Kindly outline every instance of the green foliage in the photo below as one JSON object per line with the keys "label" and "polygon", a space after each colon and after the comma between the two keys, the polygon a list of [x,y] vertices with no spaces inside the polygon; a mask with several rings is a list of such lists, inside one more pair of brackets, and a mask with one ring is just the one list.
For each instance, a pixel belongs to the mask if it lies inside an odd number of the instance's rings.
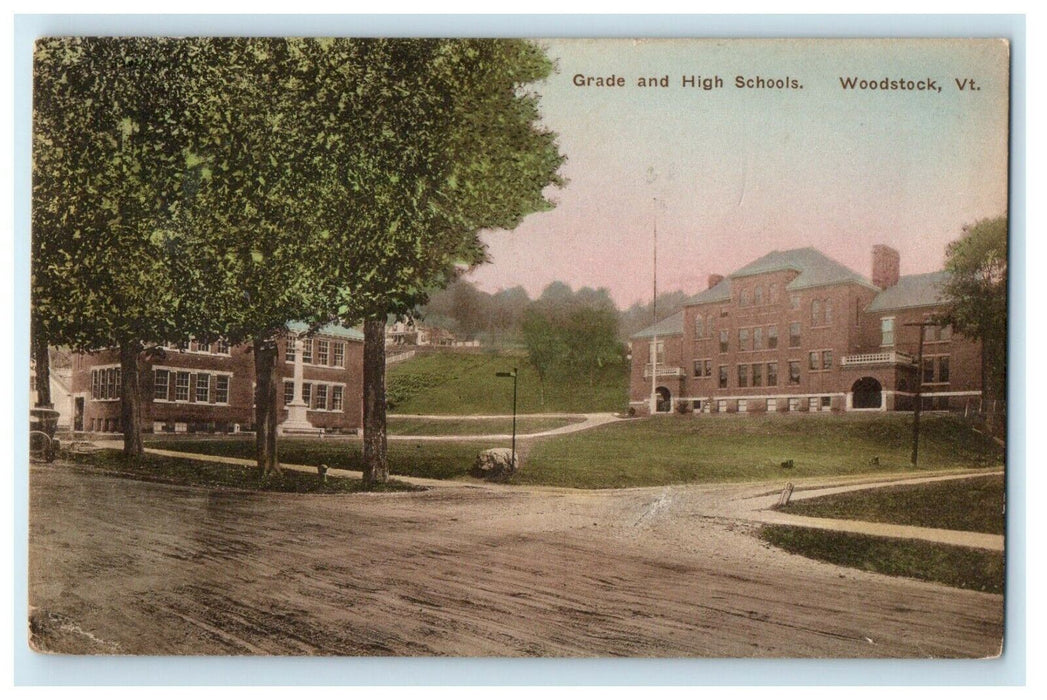
{"label": "green foliage", "polygon": [[814,499],[797,501],[781,510],[798,515],[893,523],[925,527],[1003,534],[1005,522],[1004,514],[1005,486],[1003,475],[981,477],[922,484],[898,486],[840,494]]}
{"label": "green foliage", "polygon": [[951,274],[944,291],[949,304],[944,320],[965,336],[981,341],[986,372],[987,394],[1002,400],[1006,397],[1008,245],[1008,222],[1006,216],[990,219],[985,219],[963,228],[965,236],[947,245],[945,269]]}
{"label": "green foliage", "polygon": [[811,558],[882,574],[915,578],[943,583],[950,586],[994,593],[1003,593],[1005,578],[1004,558],[1003,553],[911,540],[892,539],[796,527],[774,525],[762,527],[760,535],[762,539],[787,551]]}

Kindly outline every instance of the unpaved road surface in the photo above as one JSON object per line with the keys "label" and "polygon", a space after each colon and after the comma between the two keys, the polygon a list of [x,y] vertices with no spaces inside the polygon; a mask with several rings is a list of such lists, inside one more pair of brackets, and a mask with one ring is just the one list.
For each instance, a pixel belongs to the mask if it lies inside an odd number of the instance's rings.
{"label": "unpaved road surface", "polygon": [[999,654],[1003,623],[1003,597],[859,572],[783,553],[758,541],[745,521],[728,516],[723,504],[769,486],[689,486],[592,492],[453,484],[419,493],[340,495],[265,494],[210,490],[134,481],[57,463],[32,466],[29,581],[31,642],[37,650],[63,653],[352,655],[761,657],[981,657]]}

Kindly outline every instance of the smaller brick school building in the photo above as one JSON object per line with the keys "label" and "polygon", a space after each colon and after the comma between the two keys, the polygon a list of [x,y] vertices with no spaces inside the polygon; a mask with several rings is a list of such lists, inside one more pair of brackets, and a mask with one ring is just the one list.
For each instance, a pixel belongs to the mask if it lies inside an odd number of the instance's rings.
{"label": "smaller brick school building", "polygon": [[[253,355],[249,345],[231,346],[223,342],[205,343],[191,341],[187,346],[164,346],[164,357],[145,360],[141,379],[144,431],[156,433],[213,432],[227,433],[254,429],[254,402],[255,372]],[[362,425],[362,375],[363,335],[359,331],[329,324],[310,337],[298,339],[302,352],[295,353],[295,339],[308,328],[303,324],[290,323],[288,336],[280,341],[277,369],[283,380],[284,397],[279,419],[284,424],[295,393],[295,364],[300,364],[302,380],[300,394],[306,406],[306,420],[315,431],[354,432]],[[92,432],[120,432],[120,371],[118,351],[112,349],[73,356],[71,389],[73,408],[73,430]]]}
{"label": "smaller brick school building", "polygon": [[980,344],[953,333],[950,327],[923,327],[923,366],[917,367],[921,328],[906,324],[925,322],[943,309],[942,290],[946,272],[899,276],[900,258],[896,250],[880,245],[873,247],[872,281],[811,248],[771,252],[727,276],[710,275],[707,289],[688,300],[681,311],[631,336],[630,407],[640,413],[650,413],[653,393],[656,412],[693,411],[698,413],[893,410],[911,410],[919,383],[923,408],[941,410],[980,406],[982,382]]}

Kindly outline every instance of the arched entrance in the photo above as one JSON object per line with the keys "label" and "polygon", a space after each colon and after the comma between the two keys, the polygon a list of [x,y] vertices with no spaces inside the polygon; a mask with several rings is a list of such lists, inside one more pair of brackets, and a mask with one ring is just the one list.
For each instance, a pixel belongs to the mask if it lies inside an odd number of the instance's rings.
{"label": "arched entrance", "polygon": [[854,409],[881,409],[883,397],[881,384],[877,379],[870,377],[863,377],[854,383],[851,390],[853,395],[853,401],[852,405]]}
{"label": "arched entrance", "polygon": [[656,390],[657,398],[656,407],[656,411],[662,413],[671,412],[672,408],[672,399],[670,390],[666,387],[660,385]]}

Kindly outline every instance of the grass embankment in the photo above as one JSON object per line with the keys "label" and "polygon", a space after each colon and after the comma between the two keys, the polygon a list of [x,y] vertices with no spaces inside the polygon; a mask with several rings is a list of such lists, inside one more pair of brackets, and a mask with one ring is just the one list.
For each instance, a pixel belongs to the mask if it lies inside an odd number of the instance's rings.
{"label": "grass embankment", "polygon": [[[390,474],[437,479],[451,479],[468,474],[478,452],[494,445],[474,442],[429,442],[391,441],[388,446]],[[362,442],[354,439],[336,439],[280,438],[278,445],[278,456],[282,463],[312,466],[327,464],[329,468],[363,471]],[[146,446],[167,450],[250,459],[254,457],[255,444],[253,438],[223,437],[147,440]]]}
{"label": "grass embankment", "polygon": [[1005,483],[1001,475],[979,477],[924,484],[906,485],[827,496],[806,501],[797,501],[779,510],[802,516],[847,519],[996,534],[1004,534]]}
{"label": "grass embankment", "polygon": [[524,354],[434,352],[420,355],[389,367],[387,371],[387,391],[390,411],[398,414],[487,415],[511,414],[513,406],[513,379],[496,376],[496,372],[503,372],[518,368],[517,389],[517,413],[569,413],[623,411],[627,405],[629,370],[628,364],[606,368],[590,384],[588,376],[577,374],[546,381],[543,402],[540,381]]}
{"label": "grass embankment", "polygon": [[[498,434],[511,434],[513,427],[512,418],[455,419],[451,418],[430,419],[419,417],[392,415],[388,417],[388,434],[401,436],[432,436]],[[533,434],[566,426],[584,420],[583,418],[565,417],[518,417],[516,427],[517,435]]]}
{"label": "grass embankment", "polygon": [[[117,452],[106,450],[94,453],[62,455],[78,464],[108,471],[116,475],[143,480],[182,485],[212,488],[231,488],[272,492],[344,494],[364,491],[362,480],[329,476],[324,481],[319,474],[287,470],[263,480],[257,468],[252,468],[180,458],[146,454],[139,458],[128,458]],[[377,486],[371,491],[389,492],[422,490],[418,487],[396,480],[390,480],[385,484]]]}
{"label": "grass embankment", "polygon": [[[791,479],[814,476],[912,471],[909,465],[910,416],[676,416],[624,421],[581,432],[518,442],[523,466],[510,483],[592,488],[605,488],[752,480]],[[921,432],[921,470],[996,466],[1002,463],[1001,448],[950,416],[926,416]],[[390,470],[392,474],[444,479],[468,476],[477,452],[487,447],[508,446],[508,440],[449,442],[396,440],[389,443]],[[283,439],[278,444],[282,462],[362,470],[362,445],[355,439]],[[165,449],[252,458],[254,447],[253,439],[229,438],[151,439],[148,444]],[[792,459],[793,468],[782,468],[781,463]]]}
{"label": "grass embankment", "polygon": [[768,542],[790,552],[844,566],[895,576],[902,576],[937,582],[956,587],[1002,594],[1004,587],[1004,558],[1002,553],[912,540],[901,540],[780,525],[769,525],[762,528],[761,537]]}
{"label": "grass embankment", "polygon": [[[876,537],[798,527],[764,526],[760,534],[763,539],[790,552],[816,559],[863,570],[938,582],[957,587],[1000,593],[1004,585],[1004,557],[1002,553],[919,541]],[[998,534],[1004,533],[1005,482],[1002,476],[994,475],[952,481],[891,487],[834,495],[795,503],[779,510],[805,516],[849,519]]]}
{"label": "grass embankment", "polygon": [[[547,438],[532,444],[522,470],[513,477],[514,483],[545,484],[590,488],[649,486],[677,483],[735,481],[913,471],[909,464],[911,445],[911,415],[886,415],[670,416],[631,420],[577,433]],[[944,415],[925,416],[921,426],[920,470],[1001,466],[1002,450],[989,439],[969,429],[960,419]],[[781,466],[792,460],[792,468]]]}

